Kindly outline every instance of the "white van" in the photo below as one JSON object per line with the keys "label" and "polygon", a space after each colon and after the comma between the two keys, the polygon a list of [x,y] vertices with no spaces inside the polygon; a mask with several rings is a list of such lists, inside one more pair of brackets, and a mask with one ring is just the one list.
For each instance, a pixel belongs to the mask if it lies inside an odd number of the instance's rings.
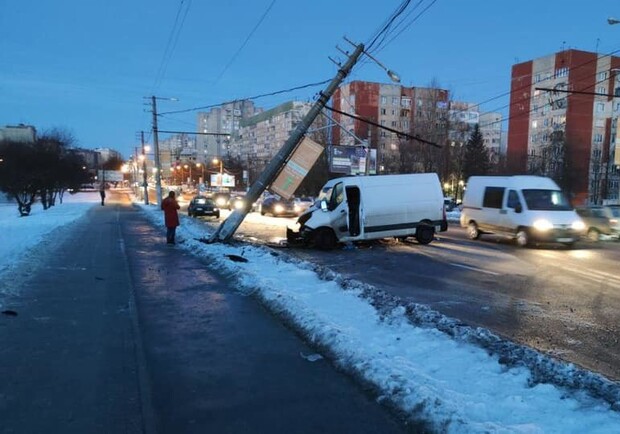
{"label": "white van", "polygon": [[476,239],[483,233],[494,233],[506,235],[515,238],[518,246],[525,246],[537,242],[557,242],[572,246],[583,234],[585,225],[556,183],[551,178],[536,176],[472,176],[467,181],[460,221],[462,227],[467,227],[469,238]]}
{"label": "white van", "polygon": [[348,177],[332,179],[325,184],[315,204],[298,218],[298,231],[287,228],[287,241],[292,244],[301,243],[323,249],[334,248],[338,242],[369,240],[390,237],[402,238],[415,237],[420,244],[429,244],[434,238],[435,231],[447,231],[447,222],[444,209],[444,200],[438,176],[434,173],[417,174],[365,176]]}

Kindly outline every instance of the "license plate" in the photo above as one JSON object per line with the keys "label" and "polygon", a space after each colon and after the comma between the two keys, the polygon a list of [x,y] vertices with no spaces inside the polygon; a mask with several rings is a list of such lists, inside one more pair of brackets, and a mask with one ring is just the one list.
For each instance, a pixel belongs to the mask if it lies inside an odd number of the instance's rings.
{"label": "license plate", "polygon": [[572,242],[575,240],[572,238],[558,238],[557,241],[560,242]]}

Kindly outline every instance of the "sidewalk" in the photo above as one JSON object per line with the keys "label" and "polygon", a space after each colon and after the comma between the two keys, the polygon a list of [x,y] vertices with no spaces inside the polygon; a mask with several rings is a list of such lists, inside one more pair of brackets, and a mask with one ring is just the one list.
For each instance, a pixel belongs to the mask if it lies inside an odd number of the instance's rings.
{"label": "sidewalk", "polygon": [[405,428],[367,393],[323,359],[313,362],[301,357],[315,352],[250,297],[244,296],[228,285],[225,277],[208,268],[208,264],[178,248],[165,244],[163,228],[154,228],[137,207],[113,202],[121,197],[111,197],[104,207],[96,207],[72,228],[73,235],[52,254],[41,255],[47,259],[20,294],[8,303],[20,316],[0,319],[0,377],[8,379],[0,384],[0,431],[10,433],[77,432],[244,433],[341,433],[402,432]]}

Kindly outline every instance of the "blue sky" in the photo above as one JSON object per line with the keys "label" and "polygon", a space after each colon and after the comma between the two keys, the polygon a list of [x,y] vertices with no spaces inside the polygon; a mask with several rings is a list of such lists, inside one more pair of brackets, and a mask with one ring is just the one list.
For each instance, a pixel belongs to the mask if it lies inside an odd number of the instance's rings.
{"label": "blue sky", "polygon": [[[143,96],[178,97],[178,102],[159,101],[159,112],[188,109],[326,80],[334,76],[336,68],[326,56],[343,59],[334,46],[347,47],[342,37],[366,43],[402,1],[338,0],[229,0],[225,2],[120,0],[97,2],[89,0],[0,0],[0,125],[32,124],[40,131],[55,127],[71,131],[83,148],[111,147],[128,157],[138,143],[137,132],[151,130],[150,117]],[[519,2],[471,0],[412,0],[410,8],[420,2],[417,12],[430,5],[430,9],[374,56],[399,73],[405,86],[427,86],[434,78],[440,86],[450,90],[455,99],[479,103],[509,91],[511,65],[568,48],[609,53],[620,49],[620,25],[607,25],[607,16],[620,17],[620,3],[610,0],[587,2],[576,0],[523,1]],[[160,120],[160,129],[186,130],[195,128],[195,112],[164,116]],[[349,79],[388,82],[382,69],[366,61],[355,69]],[[291,99],[309,100],[320,88],[310,88],[255,101],[266,108]],[[162,78],[156,81],[178,12],[178,23],[183,22]],[[483,105],[484,111],[506,112],[507,96]],[[243,49],[234,56],[267,10],[265,17]]]}

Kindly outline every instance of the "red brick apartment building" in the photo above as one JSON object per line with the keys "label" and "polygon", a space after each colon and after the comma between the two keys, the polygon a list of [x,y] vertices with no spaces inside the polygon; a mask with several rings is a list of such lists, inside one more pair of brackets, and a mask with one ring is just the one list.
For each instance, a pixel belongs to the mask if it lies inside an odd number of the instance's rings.
{"label": "red brick apartment building", "polygon": [[[364,118],[399,131],[412,132],[414,125],[419,122],[422,116],[428,116],[429,112],[437,109],[438,105],[447,107],[448,99],[448,91],[442,89],[407,87],[399,85],[360,81],[353,81],[339,87],[333,95],[333,105],[335,109]],[[377,149],[377,169],[379,173],[389,172],[390,168],[386,166],[392,157],[398,154],[401,143],[395,134],[381,129],[363,122],[337,113],[333,113],[334,118],[340,126],[336,125],[332,130],[332,143],[340,145],[355,145],[355,137],[342,130],[343,128],[362,140],[368,140],[371,147]]]}
{"label": "red brick apartment building", "polygon": [[[616,154],[617,121],[620,110],[620,99],[612,96],[620,94],[620,57],[599,54],[571,49],[514,65],[512,69],[507,152],[507,163],[511,173],[537,173],[551,176],[559,170],[553,165],[554,151],[563,146],[568,164],[562,184],[571,191],[574,205],[588,204],[619,203],[619,178],[620,152]],[[556,89],[551,92],[536,88]]]}

